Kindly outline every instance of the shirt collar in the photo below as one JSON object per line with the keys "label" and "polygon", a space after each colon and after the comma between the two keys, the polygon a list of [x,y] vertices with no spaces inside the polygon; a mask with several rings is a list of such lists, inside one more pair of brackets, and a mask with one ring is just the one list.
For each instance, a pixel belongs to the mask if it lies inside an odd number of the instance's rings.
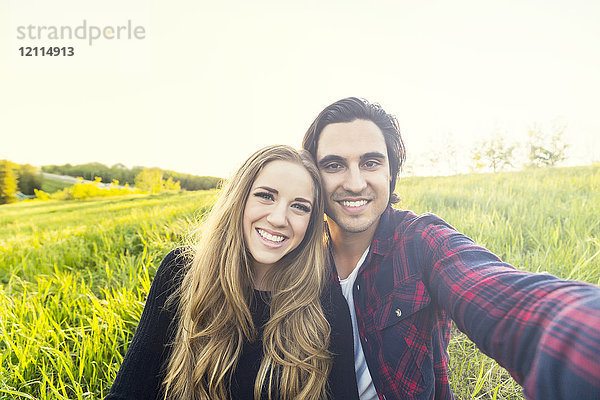
{"label": "shirt collar", "polygon": [[[392,222],[393,209],[389,204],[380,217],[375,233],[374,237],[370,246],[367,250],[367,256],[372,253],[384,256],[387,255],[391,247],[393,241],[395,225]],[[329,225],[325,224],[327,243],[328,258],[334,274],[334,280],[339,280],[338,276],[334,266],[333,257],[333,247],[331,244],[331,238],[328,226]]]}
{"label": "shirt collar", "polygon": [[390,248],[393,241],[395,225],[392,222],[393,209],[389,204],[380,217],[371,246],[372,253],[384,256],[388,254]]}

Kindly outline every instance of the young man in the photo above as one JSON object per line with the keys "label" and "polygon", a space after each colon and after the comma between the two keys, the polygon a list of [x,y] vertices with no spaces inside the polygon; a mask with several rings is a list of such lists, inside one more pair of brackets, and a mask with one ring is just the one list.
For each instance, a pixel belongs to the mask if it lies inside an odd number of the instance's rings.
{"label": "young man", "polygon": [[325,108],[308,129],[302,146],[311,152],[321,172],[325,191],[331,254],[337,276],[351,312],[355,339],[355,366],[361,399],[453,399],[448,380],[448,345],[451,319],[484,352],[509,371],[516,381],[523,386],[526,397],[538,399],[600,399],[600,288],[586,283],[560,280],[548,274],[534,274],[517,270],[454,229],[435,215],[429,214],[418,216],[411,212],[392,209],[391,204],[397,201],[394,191],[397,175],[405,158],[405,151],[396,119],[379,106],[357,98],[345,98]]}

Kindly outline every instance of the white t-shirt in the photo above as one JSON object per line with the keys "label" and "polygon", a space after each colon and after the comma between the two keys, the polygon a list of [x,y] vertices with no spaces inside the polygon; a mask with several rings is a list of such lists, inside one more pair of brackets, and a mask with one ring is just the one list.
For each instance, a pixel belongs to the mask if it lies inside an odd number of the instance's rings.
{"label": "white t-shirt", "polygon": [[343,294],[348,304],[351,316],[353,330],[354,344],[354,362],[359,394],[361,400],[377,400],[378,398],[365,358],[358,330],[356,313],[353,298],[353,288],[358,272],[359,268],[366,258],[370,248],[367,248],[350,275],[345,279],[340,279],[340,283]]}

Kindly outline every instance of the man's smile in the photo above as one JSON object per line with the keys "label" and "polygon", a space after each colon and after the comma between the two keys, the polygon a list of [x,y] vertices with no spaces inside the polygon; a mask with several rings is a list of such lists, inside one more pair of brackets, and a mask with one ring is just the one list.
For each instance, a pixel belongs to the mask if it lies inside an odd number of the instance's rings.
{"label": "man's smile", "polygon": [[365,205],[369,202],[366,200],[360,200],[352,201],[342,200],[344,201],[339,201],[339,203],[346,207],[358,207],[364,205]]}

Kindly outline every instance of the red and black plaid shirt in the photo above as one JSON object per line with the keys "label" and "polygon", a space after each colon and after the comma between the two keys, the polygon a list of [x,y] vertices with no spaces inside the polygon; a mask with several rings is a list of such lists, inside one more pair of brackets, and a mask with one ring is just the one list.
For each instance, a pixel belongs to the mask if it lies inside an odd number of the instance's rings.
{"label": "red and black plaid shirt", "polygon": [[368,366],[380,399],[453,399],[448,380],[448,345],[451,319],[484,352],[509,371],[518,383],[522,385],[528,398],[545,399],[600,399],[600,288],[586,283],[560,280],[548,274],[534,274],[517,270],[454,229],[435,215],[427,214],[418,216],[411,212],[388,208],[382,216],[366,260],[361,266],[353,290],[360,337]]}

